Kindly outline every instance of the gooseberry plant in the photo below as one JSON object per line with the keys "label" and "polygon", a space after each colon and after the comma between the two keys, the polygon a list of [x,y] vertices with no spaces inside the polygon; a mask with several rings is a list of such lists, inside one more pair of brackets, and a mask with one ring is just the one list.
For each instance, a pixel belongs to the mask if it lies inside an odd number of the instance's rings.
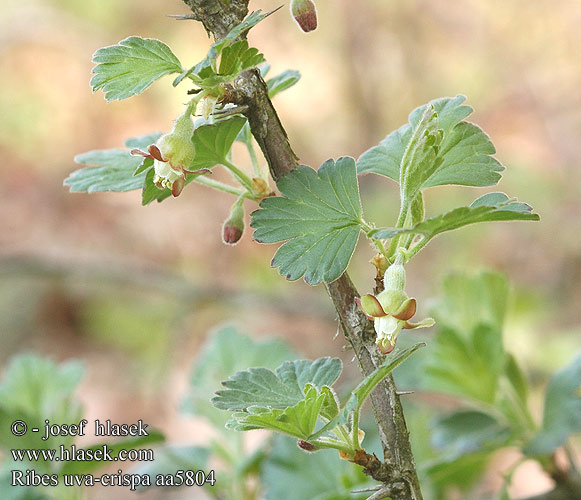
{"label": "gooseberry plant", "polygon": [[[325,161],[317,170],[299,163],[271,100],[275,95],[297,83],[301,75],[290,70],[269,79],[265,57],[245,39],[247,32],[272,14],[259,11],[248,14],[248,0],[184,0],[193,12],[180,18],[199,20],[215,40],[204,59],[186,69],[167,45],[158,40],[133,36],[95,52],[91,88],[103,91],[107,101],[120,100],[139,94],[164,75],[176,74],[173,83],[188,99],[170,131],[128,139],[124,148],[78,154],[75,161],[87,167],[73,172],[64,182],[73,192],[126,191],[141,189],[143,205],[177,197],[192,184],[199,184],[234,197],[231,211],[223,227],[223,242],[235,245],[244,232],[244,199],[259,204],[250,216],[254,239],[261,243],[281,243],[271,262],[288,281],[303,278],[310,286],[324,284],[334,304],[344,336],[353,349],[364,378],[341,403],[333,387],[343,368],[339,359],[328,359],[286,361],[275,369],[254,366],[231,375],[212,400],[215,407],[232,413],[226,427],[240,431],[266,429],[294,437],[301,449],[309,453],[328,448],[337,450],[340,458],[362,466],[363,471],[381,484],[370,498],[421,499],[422,495],[400,399],[391,372],[424,345],[419,343],[405,349],[395,349],[401,331],[433,326],[434,319],[414,320],[418,303],[406,290],[406,269],[416,255],[438,235],[475,223],[495,221],[538,221],[530,206],[500,192],[488,192],[469,204],[427,218],[424,203],[424,190],[443,185],[487,187],[497,184],[504,168],[494,156],[496,150],[487,134],[467,119],[473,111],[462,96],[435,99],[411,112],[408,122],[356,159],[345,156]],[[363,217],[358,175],[375,174],[399,183],[400,209],[391,227],[380,227]],[[360,236],[368,240],[372,248],[374,291],[360,297],[346,272]],[[364,434],[359,425],[361,407],[370,398],[384,454],[383,460],[365,450]],[[312,31],[317,25],[316,9],[311,0],[292,0],[291,13],[303,31]],[[236,141],[246,145],[252,172],[233,162],[232,147]],[[230,184],[212,179],[212,170],[223,167],[233,176]],[[255,151],[255,141],[267,162],[264,168]]]}

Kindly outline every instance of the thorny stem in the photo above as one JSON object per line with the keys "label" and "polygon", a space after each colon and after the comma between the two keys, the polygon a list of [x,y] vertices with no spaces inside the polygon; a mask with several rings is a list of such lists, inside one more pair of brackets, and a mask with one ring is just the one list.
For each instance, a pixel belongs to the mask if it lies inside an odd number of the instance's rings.
{"label": "thorny stem", "polygon": [[[371,399],[384,453],[384,462],[372,474],[374,478],[389,485],[393,500],[423,500],[402,407],[391,374],[372,391]],[[298,158],[292,149],[285,131],[268,95],[267,86],[257,70],[248,70],[235,81],[230,103],[249,106],[245,114],[251,127],[251,131],[266,159],[273,179],[277,182],[298,165]],[[333,302],[346,338],[353,348],[363,376],[370,375],[385,359],[377,350],[373,325],[357,308],[355,299],[359,294],[346,273],[334,282],[325,286]],[[218,39],[222,38],[248,14],[248,0],[231,0],[228,7],[214,0],[183,0],[191,9],[195,18],[203,23],[206,30]]]}

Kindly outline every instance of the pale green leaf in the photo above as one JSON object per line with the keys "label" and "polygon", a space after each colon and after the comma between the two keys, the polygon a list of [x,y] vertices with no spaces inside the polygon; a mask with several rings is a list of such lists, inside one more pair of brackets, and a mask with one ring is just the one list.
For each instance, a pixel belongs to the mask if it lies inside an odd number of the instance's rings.
{"label": "pale green leaf", "polygon": [[246,122],[246,118],[239,116],[235,116],[230,118],[218,121],[214,124],[203,125],[196,128],[194,134],[193,139],[196,150],[195,159],[187,170],[196,170],[206,168],[211,168],[226,161],[227,156],[231,149],[233,143]]}
{"label": "pale green leaf", "polygon": [[93,76],[91,80],[92,91],[103,90],[107,101],[124,99],[140,93],[148,87],[156,80],[167,74],[183,72],[181,64],[168,46],[159,40],[131,36],[114,45],[97,50],[93,56],[93,62],[97,64],[93,69]]}
{"label": "pale green leaf", "polygon": [[249,47],[247,40],[241,40],[225,48],[222,52],[219,69],[219,75],[223,78],[231,79],[243,71],[257,66],[265,61],[263,54],[259,53],[258,49]]}
{"label": "pale green leaf", "polygon": [[251,406],[244,412],[233,413],[231,420],[227,424],[227,428],[239,431],[245,431],[257,429],[264,429],[286,434],[301,439],[308,439],[314,431],[326,394],[320,394],[316,387],[308,383],[304,391],[304,398],[293,406],[289,406],[284,409],[257,407]]}
{"label": "pale green leaf", "polygon": [[136,171],[144,164],[144,158],[139,156],[132,156],[129,151],[134,148],[146,150],[149,145],[154,143],[161,134],[155,133],[127,140],[125,144],[128,149],[95,150],[75,156],[75,162],[82,165],[94,165],[94,167],[80,169],[73,172],[65,179],[64,185],[69,187],[71,192],[123,192],[142,188],[145,180],[145,174],[143,170],[136,175]]}
{"label": "pale green leaf", "polygon": [[235,411],[243,411],[251,407],[285,409],[295,405],[304,399],[304,389],[306,385],[310,384],[320,389],[324,386],[331,386],[341,374],[342,364],[339,359],[326,357],[314,361],[304,360],[288,361],[282,364],[274,371],[261,367],[250,368],[236,373],[223,383],[225,390],[218,391],[212,401],[217,408]]}
{"label": "pale green leaf", "polygon": [[278,249],[271,264],[279,269],[279,273],[293,281],[304,275],[306,282],[313,285],[323,282],[329,283],[340,277],[347,267],[358,239],[362,215],[354,160],[349,157],[342,157],[335,162],[328,159],[317,172],[309,167],[301,166],[283,177],[277,185],[283,197],[270,197],[261,202],[259,210],[253,213],[251,225],[255,230],[254,239],[265,244],[289,240]]}
{"label": "pale green leaf", "polygon": [[394,229],[380,229],[370,233],[376,239],[388,239],[401,234],[421,234],[424,240],[429,240],[442,232],[454,230],[474,223],[497,221],[513,221],[522,220],[539,221],[539,216],[532,212],[532,208],[528,205],[509,197],[503,193],[488,193],[477,199],[468,207],[460,207],[440,215],[426,219],[411,228]]}
{"label": "pale green leaf", "polygon": [[541,431],[525,448],[525,453],[532,455],[551,454],[557,448],[563,445],[572,434],[581,433],[581,355],[577,355],[571,363],[554,374],[545,392],[544,413]]}
{"label": "pale green leaf", "polygon": [[[496,184],[500,178],[499,172],[505,169],[491,155],[495,154],[495,149],[488,136],[475,125],[462,121],[472,112],[472,108],[461,104],[465,101],[464,95],[453,98],[443,98],[435,100],[414,110],[410,115],[410,122],[387,136],[380,144],[363,153],[357,163],[358,173],[374,173],[386,176],[401,183],[401,168],[403,163],[408,162],[404,166],[407,170],[405,195],[413,198],[414,192],[429,187],[448,184],[475,186],[486,186]],[[426,145],[427,136],[422,135],[427,131],[429,136],[439,139],[436,135],[437,130],[442,130],[440,139],[432,143],[431,138]]]}
{"label": "pale green leaf", "polygon": [[287,70],[282,73],[266,81],[268,87],[269,97],[272,99],[279,93],[293,86],[300,80],[301,76],[300,72],[295,70]]}

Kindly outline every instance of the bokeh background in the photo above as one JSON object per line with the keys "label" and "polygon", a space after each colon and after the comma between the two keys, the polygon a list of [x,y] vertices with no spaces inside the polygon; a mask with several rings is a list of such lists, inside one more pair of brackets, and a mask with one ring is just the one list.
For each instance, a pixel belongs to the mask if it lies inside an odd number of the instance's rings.
{"label": "bokeh background", "polygon": [[[120,147],[126,138],[169,129],[185,100],[184,88],[173,89],[167,76],[142,95],[110,104],[89,89],[92,52],[134,34],[166,41],[186,67],[205,56],[209,42],[199,23],[173,20],[164,15],[188,13],[181,1],[93,0],[0,0],[0,310],[0,373],[14,354],[34,350],[58,360],[81,358],[88,368],[80,393],[88,417],[129,423],[140,418],[164,430],[171,442],[204,442],[204,425],[178,413],[191,362],[214,326],[231,320],[258,338],[278,336],[309,357],[331,354],[342,357],[356,376],[340,338],[333,341],[337,324],[324,288],[286,282],[269,265],[275,247],[254,244],[249,228],[237,248],[221,244],[221,226],[234,199],[191,184],[178,199],[141,208],[139,194],[70,194],[61,182],[74,168],[73,155],[87,150]],[[301,162],[315,167],[330,157],[357,156],[404,123],[410,110],[436,97],[465,94],[476,111],[471,118],[490,135],[506,168],[500,189],[531,204],[542,217],[541,223],[490,224],[464,229],[437,239],[409,266],[409,288],[426,310],[447,271],[489,267],[507,273],[514,287],[505,341],[538,387],[581,346],[581,155],[579,145],[581,134],[581,4],[576,0],[365,0],[318,0],[320,28],[308,35],[301,34],[284,9],[251,31],[249,38],[267,57],[274,74],[287,69],[300,69],[302,81],[277,97],[275,104]],[[360,179],[366,218],[386,227],[397,215],[398,191],[390,180],[368,175]],[[483,192],[467,188],[441,187],[427,193],[427,211],[432,214],[471,201]],[[362,291],[371,290],[374,269],[367,263],[373,251],[363,242],[351,266],[353,279]],[[522,467],[514,478],[513,495],[531,494],[546,488],[547,481],[535,467]],[[273,9],[280,4],[274,0],[252,0],[251,8]],[[492,467],[487,479],[498,482],[503,456]],[[110,498],[122,492],[94,490],[93,499]]]}

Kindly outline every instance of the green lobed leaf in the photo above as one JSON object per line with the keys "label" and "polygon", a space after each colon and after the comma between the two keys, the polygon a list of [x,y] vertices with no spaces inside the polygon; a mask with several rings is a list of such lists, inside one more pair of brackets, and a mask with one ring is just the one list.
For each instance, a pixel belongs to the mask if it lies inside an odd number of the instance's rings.
{"label": "green lobed leaf", "polygon": [[253,236],[255,240],[264,243],[273,243],[289,240],[278,249],[272,261],[272,267],[279,267],[279,273],[293,281],[303,276],[306,282],[313,285],[323,282],[329,283],[340,277],[347,267],[357,243],[360,228],[362,213],[354,160],[349,157],[342,157],[335,161],[329,160],[321,165],[318,172],[306,166],[300,166],[283,177],[277,185],[283,196],[266,198],[261,203],[259,209],[252,214],[251,226],[256,230]]}
{"label": "green lobed leaf", "polygon": [[300,72],[295,70],[287,70],[282,73],[277,75],[266,82],[267,83],[269,96],[271,99],[281,92],[295,85],[300,80],[301,76]]}
{"label": "green lobed leaf", "polygon": [[442,232],[449,231],[480,222],[528,220],[536,221],[540,219],[538,215],[532,212],[532,208],[528,205],[510,198],[506,194],[497,192],[485,194],[476,200],[468,207],[460,207],[448,212],[425,220],[410,228],[401,228],[379,229],[371,233],[373,237],[379,239],[388,239],[401,234],[420,234],[426,242]]}
{"label": "green lobed leaf", "polygon": [[194,362],[183,407],[186,412],[206,418],[218,428],[222,430],[229,416],[215,408],[210,401],[218,385],[232,374],[240,370],[244,370],[251,366],[262,366],[273,370],[283,362],[295,358],[295,354],[286,343],[280,340],[271,340],[256,342],[246,335],[242,334],[234,326],[228,326],[211,333]]}
{"label": "green lobed leaf", "polygon": [[444,454],[448,462],[473,453],[485,451],[493,451],[504,446],[510,435],[510,429],[488,414],[478,411],[461,411],[437,419],[432,426],[432,444]]}
{"label": "green lobed leaf", "polygon": [[145,149],[159,138],[160,133],[154,133],[135,138],[129,139],[124,143],[128,149],[95,150],[75,156],[75,162],[82,165],[97,165],[93,167],[80,169],[73,172],[65,179],[64,185],[69,187],[71,192],[124,192],[142,188],[145,181],[145,171],[141,169],[142,164],[152,166],[152,163],[144,163],[144,158],[130,155],[130,150],[134,148]]}
{"label": "green lobed leaf", "polygon": [[326,395],[319,392],[315,386],[307,384],[304,390],[304,398],[293,406],[282,409],[251,406],[247,411],[234,413],[231,419],[227,424],[227,428],[239,431],[245,431],[259,429],[264,429],[286,434],[301,439],[308,439],[313,433]]}
{"label": "green lobed leaf", "polygon": [[225,390],[218,391],[212,401],[215,407],[226,410],[243,411],[247,410],[251,407],[285,409],[295,405],[304,399],[304,389],[306,385],[310,384],[319,389],[325,386],[331,386],[340,375],[342,368],[341,359],[325,357],[314,361],[306,360],[286,361],[273,371],[262,367],[251,368],[236,373],[223,383]]}
{"label": "green lobed leaf", "polygon": [[581,432],[581,355],[577,355],[571,363],[554,374],[545,392],[544,411],[542,427],[538,435],[533,438],[524,449],[525,454],[534,455],[551,454],[557,448],[565,444],[570,435]]}
{"label": "green lobed leaf", "polygon": [[229,79],[233,76],[237,75],[241,72],[259,65],[265,61],[263,54],[259,53],[258,49],[254,48],[250,48],[246,40],[242,40],[224,48],[222,54],[219,69],[219,75],[223,78]]}
{"label": "green lobed leaf", "polygon": [[168,46],[159,40],[131,36],[114,45],[97,50],[93,56],[93,62],[97,64],[93,69],[91,84],[94,92],[100,89],[104,92],[107,101],[124,99],[142,92],[156,80],[167,74],[183,72],[181,64]]}
{"label": "green lobed leaf", "polygon": [[216,123],[203,125],[196,128],[194,133],[193,140],[196,150],[195,159],[187,170],[196,170],[204,168],[211,168],[217,165],[225,162],[234,142],[242,128],[246,122],[246,118],[239,116],[233,116],[233,117],[218,121]]}
{"label": "green lobed leaf", "polygon": [[[388,135],[381,143],[362,154],[357,163],[358,173],[374,173],[386,176],[398,182],[402,180],[401,167],[405,160],[409,163],[403,167],[407,170],[405,192],[412,199],[418,190],[434,186],[450,184],[473,186],[489,186],[497,183],[504,168],[492,155],[496,152],[494,146],[487,135],[476,126],[463,120],[472,112],[472,108],[462,104],[466,98],[460,95],[454,98],[445,98],[437,99],[416,109],[410,114],[409,123]],[[426,144],[427,137],[423,135],[426,131],[432,139]],[[442,130],[439,141],[436,131]],[[409,144],[415,138],[415,144]]]}

